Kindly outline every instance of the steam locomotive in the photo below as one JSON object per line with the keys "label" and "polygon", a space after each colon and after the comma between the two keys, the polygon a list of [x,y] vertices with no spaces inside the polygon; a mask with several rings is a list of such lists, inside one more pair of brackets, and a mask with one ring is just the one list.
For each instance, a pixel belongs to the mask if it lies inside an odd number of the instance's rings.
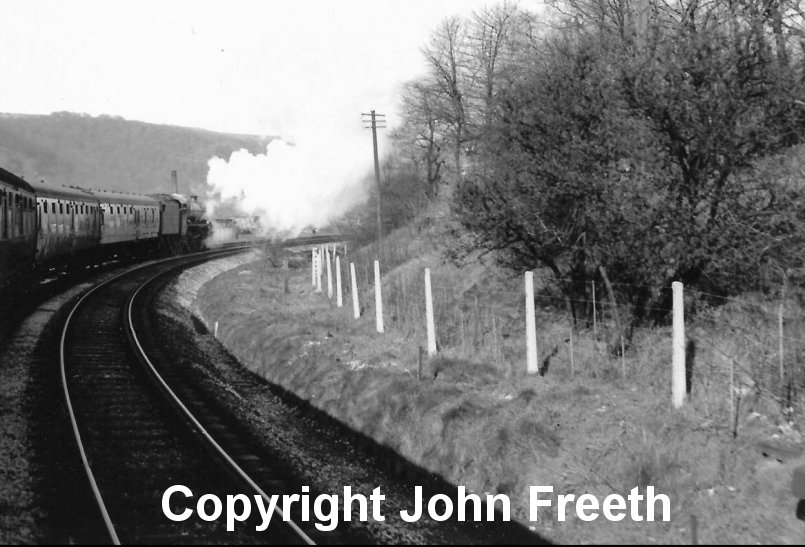
{"label": "steam locomotive", "polygon": [[119,255],[161,250],[176,252],[201,248],[210,231],[210,225],[204,217],[203,209],[194,196],[189,199],[177,194],[136,195],[107,191],[94,191],[77,187],[60,187],[45,182],[31,183],[0,167],[0,290],[17,276],[24,275],[33,268],[58,268],[93,263]]}

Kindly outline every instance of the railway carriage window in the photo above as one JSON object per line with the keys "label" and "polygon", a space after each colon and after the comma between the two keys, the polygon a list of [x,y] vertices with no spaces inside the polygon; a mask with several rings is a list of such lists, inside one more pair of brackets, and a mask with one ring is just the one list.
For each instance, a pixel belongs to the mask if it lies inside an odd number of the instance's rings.
{"label": "railway carriage window", "polygon": [[63,214],[63,204],[61,203],[59,203],[59,213],[62,214]]}

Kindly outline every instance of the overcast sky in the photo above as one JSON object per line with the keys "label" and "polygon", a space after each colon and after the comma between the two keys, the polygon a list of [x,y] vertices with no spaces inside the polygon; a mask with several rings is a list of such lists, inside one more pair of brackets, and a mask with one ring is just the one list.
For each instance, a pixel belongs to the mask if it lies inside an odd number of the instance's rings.
{"label": "overcast sky", "polygon": [[[131,120],[195,127],[224,132],[275,135],[297,144],[289,149],[278,143],[262,157],[240,153],[229,158],[211,159],[208,184],[223,196],[246,196],[243,207],[282,227],[321,224],[359,199],[354,186],[371,170],[371,139],[363,127],[360,114],[372,109],[387,115],[389,127],[397,124],[400,84],[426,73],[421,50],[442,19],[451,15],[468,16],[475,10],[498,3],[494,0],[218,0],[129,0],[0,0],[0,112],[42,114],[60,111],[115,115]],[[520,8],[541,10],[542,0],[519,0]]]}
{"label": "overcast sky", "polygon": [[[400,83],[425,72],[420,50],[442,18],[453,14],[463,15],[496,2],[487,0],[430,0],[214,1],[204,0],[176,1],[0,0],[0,112],[41,113],[68,111],[116,115],[130,119],[198,127],[227,132],[274,134],[297,130],[297,125],[360,123],[360,112],[373,108],[380,112],[394,112]],[[521,7],[538,10],[541,0],[520,0]]]}

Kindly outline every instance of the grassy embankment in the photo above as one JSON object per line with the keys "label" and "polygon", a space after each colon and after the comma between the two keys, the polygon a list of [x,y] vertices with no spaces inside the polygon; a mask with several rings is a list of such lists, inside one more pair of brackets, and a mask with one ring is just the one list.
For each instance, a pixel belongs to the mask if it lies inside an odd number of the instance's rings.
{"label": "grassy embankment", "polygon": [[[672,499],[671,522],[581,521],[573,515],[565,522],[557,522],[554,510],[541,510],[536,531],[557,542],[690,543],[692,518],[695,514],[700,543],[799,543],[805,536],[804,524],[794,518],[795,500],[788,490],[792,469],[805,461],[798,427],[786,424],[773,393],[774,327],[772,304],[751,298],[723,306],[688,328],[688,337],[699,341],[691,395],[684,409],[674,411],[670,404],[670,328],[639,329],[623,357],[607,352],[607,315],[596,325],[597,339],[587,326],[571,332],[569,318],[558,309],[546,308],[538,312],[540,358],[545,376],[525,376],[521,276],[508,274],[474,259],[459,267],[441,258],[447,233],[435,225],[398,231],[387,239],[387,254],[394,269],[384,268],[386,334],[375,333],[372,290],[363,278],[372,272],[361,252],[346,259],[358,260],[363,316],[353,321],[348,293],[342,309],[310,287],[309,254],[301,254],[291,272],[289,294],[283,292],[283,276],[276,260],[251,263],[210,281],[200,291],[195,305],[210,328],[219,321],[219,339],[249,368],[424,467],[474,491],[506,493],[511,498],[517,518],[528,520],[528,486],[549,485],[562,494],[627,495],[631,488],[651,485]],[[433,270],[440,357],[426,363],[422,380],[417,379],[419,345],[424,345],[422,270],[427,266]],[[790,367],[798,355],[789,352]]]}

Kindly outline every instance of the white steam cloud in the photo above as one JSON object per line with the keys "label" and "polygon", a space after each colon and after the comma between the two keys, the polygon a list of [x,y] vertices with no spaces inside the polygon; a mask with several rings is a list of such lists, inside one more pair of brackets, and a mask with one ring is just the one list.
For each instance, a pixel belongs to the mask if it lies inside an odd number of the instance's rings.
{"label": "white steam cloud", "polygon": [[265,154],[254,155],[242,149],[231,154],[229,161],[216,157],[209,160],[207,214],[210,219],[222,214],[259,217],[262,234],[292,236],[311,226],[319,228],[342,215],[350,208],[366,199],[363,181],[372,168],[371,136],[346,140],[324,135],[320,132],[306,132],[303,137],[294,139],[274,139],[267,145]]}

